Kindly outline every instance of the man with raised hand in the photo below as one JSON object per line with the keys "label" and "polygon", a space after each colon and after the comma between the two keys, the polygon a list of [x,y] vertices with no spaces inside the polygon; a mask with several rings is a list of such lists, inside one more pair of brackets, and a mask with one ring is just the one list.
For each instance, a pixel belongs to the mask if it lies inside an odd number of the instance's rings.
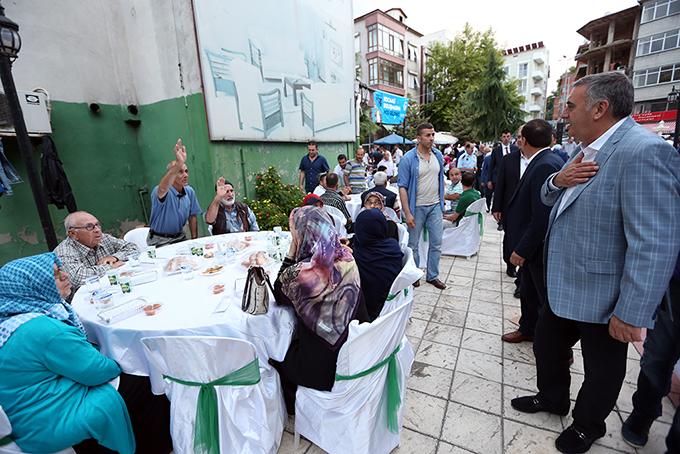
{"label": "man with raised hand", "polygon": [[180,137],[176,143],[174,150],[175,159],[168,164],[166,172],[157,186],[153,188],[151,195],[152,206],[151,210],[150,229],[147,239],[147,245],[159,247],[186,240],[186,236],[183,230],[188,221],[191,236],[192,240],[198,237],[198,231],[197,216],[202,214],[194,189],[188,185],[188,178],[189,172],[186,163],[187,153]]}

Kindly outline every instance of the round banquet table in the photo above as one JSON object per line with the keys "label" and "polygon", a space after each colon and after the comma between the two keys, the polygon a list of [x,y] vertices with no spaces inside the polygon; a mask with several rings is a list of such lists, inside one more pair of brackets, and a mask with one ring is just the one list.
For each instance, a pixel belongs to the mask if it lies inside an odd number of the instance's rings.
{"label": "round banquet table", "polygon": [[[125,373],[150,377],[153,391],[159,394],[163,392],[163,379],[146,360],[140,340],[145,337],[162,336],[211,336],[232,337],[247,340],[254,344],[262,368],[270,367],[266,359],[283,360],[290,344],[295,327],[294,311],[290,308],[276,305],[270,290],[269,309],[266,314],[251,315],[240,310],[247,269],[241,262],[257,251],[266,251],[271,232],[247,232],[206,237],[157,248],[157,259],[148,259],[144,253],[140,265],[134,269],[155,269],[160,279],[145,284],[133,285],[132,292],[124,295],[117,286],[110,287],[115,292],[111,304],[116,305],[141,296],[150,303],[162,303],[161,307],[152,317],[140,312],[130,317],[107,323],[98,317],[99,312],[90,301],[90,290],[83,286],[75,294],[72,304],[86,330],[89,340],[97,344],[103,354],[117,361]],[[229,257],[216,254],[216,258],[192,257],[198,266],[188,281],[183,274],[167,275],[162,270],[168,260],[181,254],[189,256],[191,247],[213,243],[216,251],[225,250],[233,240],[243,240],[247,235],[252,237],[251,245]],[[265,266],[273,286],[281,263],[271,259]],[[220,273],[210,276],[201,275],[207,268],[218,264],[225,265]],[[211,288],[214,283],[226,285],[223,293],[214,296]],[[104,276],[100,281],[100,286],[109,287],[108,278]],[[133,269],[129,264],[117,269],[121,272]],[[196,358],[196,367],[200,369],[202,359]],[[283,232],[284,242],[289,237],[287,232]]]}

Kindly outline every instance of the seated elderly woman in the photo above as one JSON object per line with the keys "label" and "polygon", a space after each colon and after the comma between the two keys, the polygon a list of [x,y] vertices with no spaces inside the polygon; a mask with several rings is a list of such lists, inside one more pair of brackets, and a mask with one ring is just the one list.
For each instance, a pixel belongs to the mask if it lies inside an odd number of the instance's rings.
{"label": "seated elderly woman", "polygon": [[[371,192],[366,195],[363,206],[364,210],[369,210],[375,208],[381,211],[384,216],[385,202],[385,197],[381,193],[377,192]],[[387,236],[394,239],[399,240],[398,229],[397,224],[393,220],[387,219]]]}
{"label": "seated elderly woman", "polygon": [[99,353],[86,339],[83,327],[72,308],[61,299],[70,294],[69,277],[59,269],[60,264],[53,252],[12,261],[0,269],[0,391],[0,403],[12,426],[11,438],[24,452],[55,452],[77,444],[85,440],[94,439],[104,447],[125,454],[135,453],[135,442],[130,418],[123,397],[108,383],[122,372],[117,364]]}
{"label": "seated elderly woman", "polygon": [[331,390],[335,381],[336,364],[339,350],[347,338],[347,329],[350,321],[356,319],[361,322],[369,321],[360,287],[359,271],[350,250],[341,244],[330,220],[323,210],[311,205],[293,209],[289,222],[292,239],[290,249],[282,265],[274,287],[275,300],[280,304],[293,306],[297,321],[296,334],[282,362],[269,361],[279,371],[287,409],[290,414],[294,413],[295,393],[298,385],[319,390]]}
{"label": "seated elderly woman", "polygon": [[[101,453],[118,452],[124,454],[138,452],[167,453],[173,450],[169,433],[169,404],[165,396],[151,396],[148,379],[123,375],[117,390],[108,382],[122,374],[118,364],[99,353],[86,339],[84,329],[73,309],[62,300],[72,291],[69,276],[61,268],[61,263],[55,254],[49,253],[11,261],[0,269],[0,385],[0,404],[12,427],[10,438],[25,452],[55,452],[73,446],[77,453]],[[138,437],[133,434],[133,426],[138,429]]]}
{"label": "seated elderly woman", "polygon": [[398,241],[388,235],[387,230],[388,222],[382,212],[375,207],[361,212],[357,217],[355,225],[355,232],[353,244],[354,248],[354,257],[359,270],[362,291],[370,320],[375,320],[379,315],[387,298],[392,283],[401,270],[403,256]]}

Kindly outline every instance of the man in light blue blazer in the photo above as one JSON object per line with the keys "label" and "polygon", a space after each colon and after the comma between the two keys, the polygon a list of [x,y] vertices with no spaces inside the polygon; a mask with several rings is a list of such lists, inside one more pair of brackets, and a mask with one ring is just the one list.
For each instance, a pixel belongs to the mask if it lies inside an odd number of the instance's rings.
{"label": "man in light blue blazer", "polygon": [[542,187],[543,203],[552,207],[547,231],[545,253],[548,302],[539,316],[534,339],[539,394],[513,399],[512,406],[518,410],[531,413],[543,411],[566,415],[569,409],[569,351],[580,339],[585,368],[585,378],[572,413],[574,421],[555,441],[557,449],[564,453],[582,453],[607,432],[605,420],[615,404],[626,372],[627,343],[641,340],[642,328],[653,328],[657,309],[670,280],[680,244],[680,156],[659,137],[647,132],[629,117],[633,106],[633,87],[626,75],[617,71],[587,76],[575,82],[563,116],[570,124],[570,133],[582,142],[580,151],[557,173],[550,176]]}

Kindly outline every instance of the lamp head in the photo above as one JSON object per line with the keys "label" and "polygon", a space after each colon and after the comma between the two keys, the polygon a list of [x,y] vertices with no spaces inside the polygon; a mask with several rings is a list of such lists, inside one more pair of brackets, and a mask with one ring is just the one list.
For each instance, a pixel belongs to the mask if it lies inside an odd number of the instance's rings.
{"label": "lamp head", "polygon": [[0,56],[9,57],[12,62],[17,58],[21,47],[21,39],[18,32],[19,26],[4,15],[4,9],[0,4]]}

